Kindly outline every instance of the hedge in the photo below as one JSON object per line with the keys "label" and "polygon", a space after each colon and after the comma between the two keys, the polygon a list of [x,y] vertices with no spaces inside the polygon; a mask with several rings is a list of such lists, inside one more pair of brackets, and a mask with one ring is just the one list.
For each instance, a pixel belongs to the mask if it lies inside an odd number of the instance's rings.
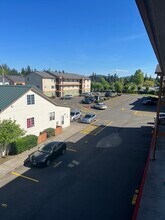
{"label": "hedge", "polygon": [[23,137],[19,139],[18,139],[12,143],[11,142],[10,153],[11,155],[15,155],[30,149],[34,147],[35,146],[37,146],[37,143],[38,137],[34,135],[28,135],[24,137]]}
{"label": "hedge", "polygon": [[55,129],[53,128],[48,128],[44,130],[47,134],[47,138],[54,136],[55,136]]}

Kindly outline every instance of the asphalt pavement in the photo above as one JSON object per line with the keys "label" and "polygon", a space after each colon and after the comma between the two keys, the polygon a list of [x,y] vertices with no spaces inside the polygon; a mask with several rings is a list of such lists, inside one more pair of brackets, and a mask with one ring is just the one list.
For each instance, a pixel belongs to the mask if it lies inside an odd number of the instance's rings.
{"label": "asphalt pavement", "polygon": [[58,137],[66,140],[68,146],[68,150],[64,156],[58,158],[50,167],[42,169],[32,168],[28,163],[24,166],[20,166],[16,168],[3,177],[0,182],[1,189],[0,190],[0,219],[22,219],[26,220],[35,219],[56,219],[61,220],[66,219],[79,220],[83,219],[98,220],[128,220],[132,218],[135,206],[135,194],[138,194],[149,149],[151,138],[151,134],[152,126],[147,122],[153,120],[153,114],[147,109],[143,109],[139,97],[135,96],[124,96],[115,98],[107,103],[109,108],[106,111],[96,112],[98,120],[92,125],[87,126],[83,124],[74,123],[71,128],[65,131]]}

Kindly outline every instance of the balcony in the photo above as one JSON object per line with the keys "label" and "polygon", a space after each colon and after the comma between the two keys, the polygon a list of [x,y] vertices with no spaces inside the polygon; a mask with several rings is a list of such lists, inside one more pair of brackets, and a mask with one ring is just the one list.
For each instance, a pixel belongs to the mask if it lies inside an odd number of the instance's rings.
{"label": "balcony", "polygon": [[56,85],[63,86],[78,86],[82,84],[79,82],[56,82]]}

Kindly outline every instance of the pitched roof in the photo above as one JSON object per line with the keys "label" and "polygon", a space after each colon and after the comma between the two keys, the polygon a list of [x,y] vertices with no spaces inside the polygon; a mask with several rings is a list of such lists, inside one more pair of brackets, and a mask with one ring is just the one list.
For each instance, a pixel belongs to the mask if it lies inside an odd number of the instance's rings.
{"label": "pitched roof", "polygon": [[0,85],[0,112],[4,111],[4,110],[14,102],[17,100],[26,93],[30,90],[31,90],[37,94],[38,95],[45,99],[49,102],[56,106],[57,106],[54,102],[54,101],[50,99],[50,98],[43,94],[41,90],[38,88],[32,85]]}
{"label": "pitched roof", "polygon": [[60,77],[68,79],[82,79],[80,78],[90,79],[89,77],[82,75],[71,73],[65,73],[50,71],[34,71],[36,72],[32,72],[38,75],[43,78],[54,79],[56,77]]}
{"label": "pitched roof", "polygon": [[43,78],[54,78],[54,76],[53,76],[47,72],[45,71],[35,71],[34,73],[38,75]]}
{"label": "pitched roof", "polygon": [[72,73],[62,73],[58,72],[48,71],[49,73],[57,77],[62,77],[68,79],[77,79],[86,78],[90,78],[83,75],[76,74]]}
{"label": "pitched roof", "polygon": [[30,90],[31,87],[27,86],[17,85],[19,86],[15,85],[14,86],[8,85],[0,85],[0,110],[2,111],[11,104],[15,101],[25,93]]}
{"label": "pitched roof", "polygon": [[25,77],[16,75],[5,75],[5,78],[9,79],[15,82],[21,82],[19,83],[25,82]]}
{"label": "pitched roof", "polygon": [[4,80],[5,84],[7,81],[9,84],[9,80],[6,78],[3,79],[3,76],[1,74],[0,77],[0,83],[4,82],[2,81]]}

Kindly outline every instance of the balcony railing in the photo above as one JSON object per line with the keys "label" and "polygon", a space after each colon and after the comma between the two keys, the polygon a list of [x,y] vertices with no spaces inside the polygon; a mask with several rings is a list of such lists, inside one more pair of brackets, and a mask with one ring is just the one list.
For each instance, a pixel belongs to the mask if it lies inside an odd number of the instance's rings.
{"label": "balcony railing", "polygon": [[56,82],[56,85],[65,86],[72,86],[81,85],[81,83],[77,82]]}

